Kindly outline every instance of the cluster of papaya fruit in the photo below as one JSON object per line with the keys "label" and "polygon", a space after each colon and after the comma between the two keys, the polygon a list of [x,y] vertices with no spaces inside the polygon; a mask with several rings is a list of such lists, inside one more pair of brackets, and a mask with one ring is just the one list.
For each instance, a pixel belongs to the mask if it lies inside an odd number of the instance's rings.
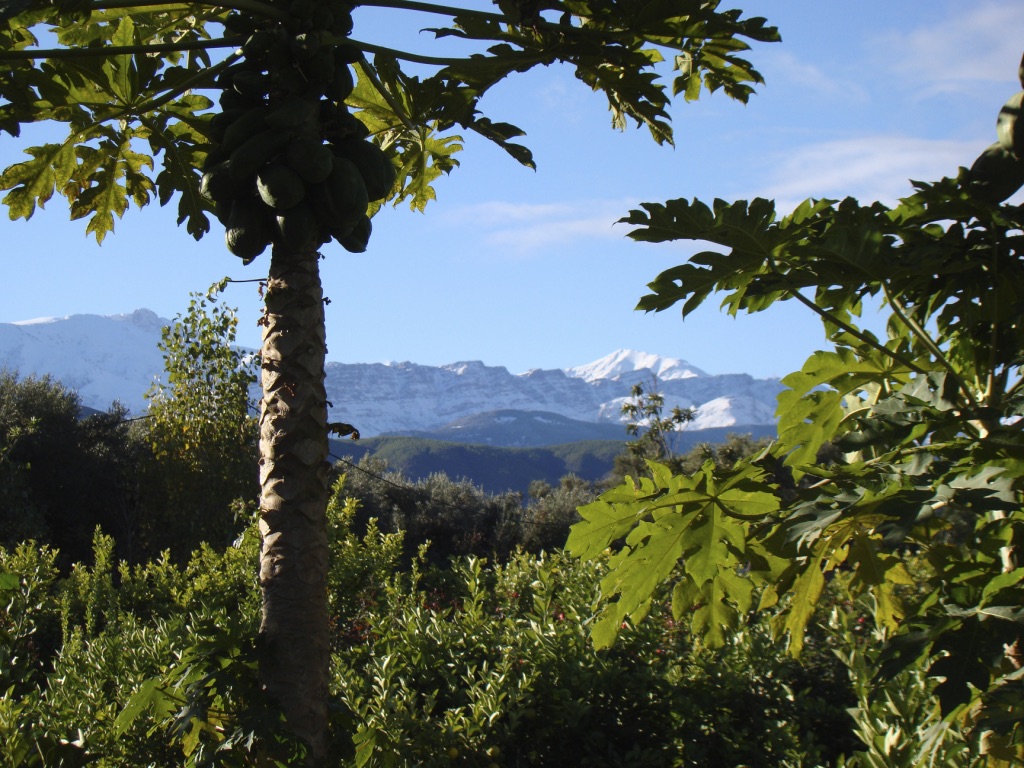
{"label": "cluster of papaya fruit", "polygon": [[[971,167],[968,176],[971,190],[975,196],[993,203],[1002,203],[1024,186],[1024,120],[1021,113],[1024,108],[1024,90],[1012,97],[1000,110],[996,125],[997,141],[984,150]],[[1024,59],[1023,57],[1018,72],[1021,87],[1024,88]]]}
{"label": "cluster of papaya fruit", "polygon": [[249,264],[271,244],[295,252],[318,248],[333,238],[352,253],[365,251],[370,234],[369,203],[387,197],[396,179],[395,167],[380,147],[368,138],[368,129],[344,106],[355,85],[351,66],[361,58],[361,52],[350,44],[333,42],[348,36],[352,28],[351,5],[343,0],[279,0],[274,4],[286,6],[288,22],[259,22],[247,14],[232,12],[224,22],[230,32],[249,36],[242,48],[243,58],[218,74],[221,112],[211,119],[209,133],[212,145],[203,168],[201,193],[213,203],[215,214],[226,228],[225,237],[229,250]]}

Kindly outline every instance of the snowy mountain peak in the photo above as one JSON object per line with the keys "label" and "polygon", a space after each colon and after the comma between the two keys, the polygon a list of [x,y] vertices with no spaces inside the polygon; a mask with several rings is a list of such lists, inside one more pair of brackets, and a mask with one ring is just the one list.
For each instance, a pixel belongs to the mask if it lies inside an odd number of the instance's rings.
{"label": "snowy mountain peak", "polygon": [[656,376],[659,381],[682,379],[708,375],[703,371],[684,360],[631,350],[620,349],[603,358],[588,364],[567,369],[565,371],[568,376],[591,382],[601,379],[618,380],[628,374],[647,374]]}
{"label": "snowy mountain peak", "polygon": [[128,323],[141,329],[160,332],[166,326],[170,324],[169,321],[160,317],[154,312],[148,309],[138,309],[131,313],[114,315],[113,319],[120,320]]}
{"label": "snowy mountain peak", "polygon": [[[609,427],[621,425],[622,407],[635,383],[648,384],[654,375],[668,410],[676,406],[698,408],[692,429],[774,423],[774,401],[781,387],[779,380],[756,380],[745,374],[710,375],[682,360],[629,350],[619,350],[595,362],[564,371],[535,369],[515,376],[501,366],[489,366],[480,361],[461,361],[438,367],[410,362],[361,364],[327,363],[325,384],[329,401],[335,405],[329,417],[357,425],[366,438],[381,433],[407,434],[433,430],[483,414],[497,411],[548,414],[542,418],[559,418]],[[0,323],[0,366],[25,376],[49,374],[78,392],[84,405],[104,411],[116,399],[138,415],[149,407],[144,394],[164,370],[159,331],[168,322],[147,309],[114,316],[82,314],[24,323]]]}

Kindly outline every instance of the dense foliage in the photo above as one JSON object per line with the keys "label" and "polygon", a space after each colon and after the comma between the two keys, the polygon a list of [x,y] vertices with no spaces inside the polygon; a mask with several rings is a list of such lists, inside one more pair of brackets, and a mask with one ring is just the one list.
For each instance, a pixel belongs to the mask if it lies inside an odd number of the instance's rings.
{"label": "dense foliage", "polygon": [[[787,659],[764,625],[752,626],[721,649],[710,649],[658,607],[655,620],[625,633],[613,652],[596,652],[586,637],[602,565],[580,563],[557,553],[537,556],[516,552],[504,564],[464,557],[434,568],[421,556],[404,568],[402,535],[384,533],[371,524],[361,537],[351,530],[358,507],[339,481],[329,511],[331,542],[332,689],[337,713],[335,747],[341,756],[354,728],[355,752],[337,764],[382,765],[584,765],[621,763],[660,766],[827,764],[859,746],[844,707],[856,703],[856,693],[830,649],[840,638],[821,634],[821,646],[800,663]],[[221,550],[203,546],[183,565],[161,558],[135,567],[117,562],[110,537],[96,534],[91,559],[61,577],[52,550],[28,543],[0,551],[0,594],[3,600],[0,730],[5,766],[52,765],[59,753],[68,765],[251,765],[298,750],[262,708],[255,675],[256,652],[247,640],[260,613],[251,565],[259,545],[256,529],[250,525],[233,545]],[[834,607],[852,626],[858,616],[837,599]],[[859,654],[859,641],[844,647]],[[878,712],[883,727],[892,719]]]}
{"label": "dense foliage", "polygon": [[64,565],[88,557],[92,530],[98,525],[118,534],[127,550],[131,548],[136,495],[128,478],[137,479],[138,458],[144,449],[126,421],[126,411],[115,403],[108,413],[84,414],[78,394],[48,377],[19,377],[15,371],[2,371],[0,379],[0,544],[10,546],[29,538],[50,542],[60,550]]}
{"label": "dense foliage", "polygon": [[[1024,287],[1024,208],[1001,203],[1024,184],[1024,163],[1005,149],[988,149],[973,166],[937,183],[914,183],[915,192],[895,206],[812,199],[781,217],[770,200],[648,203],[625,218],[638,241],[701,240],[724,249],[703,251],[655,279],[639,307],[657,312],[681,303],[686,315],[719,290],[729,311],[758,312],[780,301],[799,301],[821,318],[830,348],[814,353],[801,370],[786,377],[779,401],[779,439],[773,446],[730,467],[707,462],[693,474],[674,474],[666,465],[652,464],[650,477],[624,483],[580,511],[586,520],[574,528],[567,547],[584,558],[601,558],[610,545],[616,550],[601,588],[607,603],[592,635],[601,648],[610,645],[624,621],[643,618],[659,585],[671,584],[674,616],[715,647],[753,614],[770,613],[776,633],[798,654],[830,578],[843,573],[855,598],[870,598],[874,621],[883,633],[885,652],[873,659],[876,683],[919,663],[927,670],[927,688],[945,720],[971,726],[976,747],[993,760],[1018,760],[1024,743],[1021,684],[1024,601],[1020,549],[1024,534],[1023,327],[1020,300]],[[881,339],[860,321],[862,307],[880,302],[887,320]],[[913,584],[924,596],[908,602],[902,592]]]}
{"label": "dense foliage", "polygon": [[[557,547],[597,489],[570,475],[556,485],[536,480],[527,494],[489,495],[472,483],[435,475],[414,483],[381,462],[366,458],[357,465],[343,465],[328,513],[332,559],[329,575],[333,764],[340,765],[635,765],[864,766],[969,765],[977,758],[964,733],[943,723],[932,706],[927,667],[916,663],[880,688],[871,677],[886,629],[874,624],[849,575],[836,574],[822,596],[799,661],[787,657],[771,626],[776,612],[744,627],[717,646],[672,616],[670,595],[656,590],[648,622],[623,628],[615,649],[595,651],[588,631],[600,618],[594,603],[609,572],[606,554],[589,564],[568,558]],[[29,540],[0,550],[0,751],[7,765],[227,765],[293,764],[304,752],[262,694],[256,672],[261,650],[250,642],[261,612],[251,566],[259,546],[252,505],[239,500],[218,511],[218,520],[239,520],[233,545],[222,543],[228,527],[203,541],[195,526],[157,508],[140,510],[190,544],[191,553],[145,555],[141,537],[133,549],[99,530],[91,538],[91,549],[72,566],[52,548]],[[135,444],[155,469],[167,464],[177,478],[190,457],[217,456],[218,435],[236,436],[239,410],[221,407],[222,425],[205,425],[208,408],[189,415],[190,381],[203,382],[204,369],[220,382],[235,381],[229,401],[244,403],[247,389],[236,358],[222,357],[213,347],[230,347],[231,321],[205,340],[202,355],[165,341],[169,365],[221,360],[223,366],[201,364],[176,379],[185,394],[163,418],[197,430],[196,451],[180,445],[160,458],[151,455],[150,418],[134,422]],[[76,398],[53,381],[11,381],[19,406],[7,409],[10,424],[30,423],[20,409],[40,400],[80,417]],[[759,447],[751,439],[733,435],[726,443],[671,457],[684,468],[708,460],[724,471]],[[171,340],[184,327],[209,328],[211,308],[198,300],[165,336]],[[31,499],[22,464],[4,463],[4,493]]]}
{"label": "dense foliage", "polygon": [[0,544],[11,546],[29,538],[55,547],[62,569],[89,557],[93,530],[98,526],[114,538],[118,558],[134,564],[158,557],[165,551],[184,562],[201,543],[222,545],[233,540],[247,523],[235,514],[235,502],[255,501],[255,426],[248,393],[255,377],[251,365],[233,345],[237,320],[232,310],[215,305],[216,285],[207,296],[195,296],[188,310],[163,330],[164,380],[151,389],[149,413],[135,418],[115,402],[107,413],[87,413],[77,394],[52,378],[20,377],[14,372],[0,372],[0,496],[5,502],[0,510]]}

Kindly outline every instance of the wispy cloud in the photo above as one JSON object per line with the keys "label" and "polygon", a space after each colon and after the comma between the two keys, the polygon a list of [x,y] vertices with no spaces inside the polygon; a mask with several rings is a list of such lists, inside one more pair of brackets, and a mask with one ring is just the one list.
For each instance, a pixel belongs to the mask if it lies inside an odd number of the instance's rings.
{"label": "wispy cloud", "polygon": [[622,239],[626,231],[613,225],[627,212],[637,201],[600,199],[553,203],[517,203],[492,201],[461,207],[450,215],[458,218],[461,227],[478,230],[481,244],[517,256],[527,256],[532,252],[570,243],[579,243],[581,239]]}
{"label": "wispy cloud", "polygon": [[805,198],[842,197],[852,195],[864,203],[876,200],[890,204],[912,192],[909,179],[930,181],[955,174],[959,166],[970,164],[981,149],[976,142],[919,139],[897,136],[869,136],[805,145],[772,158],[773,166],[769,177],[757,194],[777,199],[780,210],[786,210]]}
{"label": "wispy cloud", "polygon": [[1024,39],[1024,3],[1001,0],[976,0],[970,3],[952,4],[956,11],[938,23],[922,25],[908,34],[889,34],[879,37],[871,47],[872,56],[882,68],[878,70],[880,76],[895,76],[906,84],[923,87],[922,96],[944,93],[968,92],[978,82],[1013,82]]}
{"label": "wispy cloud", "polygon": [[840,96],[848,100],[863,101],[866,96],[864,88],[857,83],[842,79],[826,72],[814,63],[801,59],[784,48],[770,48],[758,52],[758,66],[764,75],[768,84],[766,88],[770,89],[773,83],[785,83],[789,86],[798,86],[807,97],[817,95],[833,97]]}

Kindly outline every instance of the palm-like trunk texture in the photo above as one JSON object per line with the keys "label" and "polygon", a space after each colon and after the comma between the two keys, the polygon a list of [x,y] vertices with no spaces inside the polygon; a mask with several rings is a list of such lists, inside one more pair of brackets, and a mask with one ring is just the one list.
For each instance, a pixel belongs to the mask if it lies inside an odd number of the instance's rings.
{"label": "palm-like trunk texture", "polygon": [[324,306],[316,252],[292,253],[274,247],[266,292],[262,355],[262,398],[260,421],[261,534],[263,539],[259,577],[264,602],[260,638],[264,654],[260,675],[269,696],[282,708],[290,729],[310,746],[314,763],[323,757],[326,747],[329,652],[327,593],[328,549],[326,510],[329,491],[328,473],[327,408],[324,380],[325,345]]}

